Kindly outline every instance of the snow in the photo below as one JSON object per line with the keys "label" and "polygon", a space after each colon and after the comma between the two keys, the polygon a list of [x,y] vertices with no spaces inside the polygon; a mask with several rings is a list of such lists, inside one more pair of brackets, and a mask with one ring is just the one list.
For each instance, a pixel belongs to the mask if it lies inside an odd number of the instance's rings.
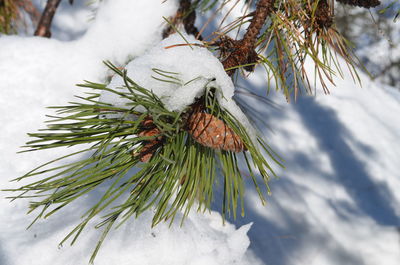
{"label": "snow", "polygon": [[[221,63],[209,50],[204,47],[198,46],[202,44],[192,36],[182,35],[176,33],[167,38],[141,56],[136,58],[126,65],[127,75],[140,86],[156,94],[161,100],[166,108],[171,111],[182,111],[205,93],[206,89],[215,88],[217,92],[217,99],[222,107],[228,111],[249,130],[250,135],[254,138],[255,133],[250,123],[245,115],[240,109],[232,98],[234,95],[234,85],[231,79],[226,73]],[[101,96],[100,101],[113,104],[117,106],[123,106],[130,101],[111,92],[103,92]],[[124,89],[124,81],[121,76],[115,75],[108,86],[113,90]]]}
{"label": "snow", "polygon": [[[273,92],[268,97],[280,106],[273,109],[260,100],[238,93],[237,97],[256,109],[272,130],[261,125],[266,140],[285,160],[286,170],[275,169],[280,177],[271,183],[272,194],[266,207],[262,206],[251,182],[247,183],[245,198],[246,216],[222,225],[217,200],[211,214],[191,214],[183,226],[161,224],[151,229],[151,211],[110,233],[94,264],[214,264],[331,265],[343,264],[360,265],[398,265],[400,258],[400,176],[398,169],[400,162],[400,94],[397,89],[372,82],[361,73],[362,87],[355,85],[347,73],[344,80],[337,78],[329,96],[320,94],[315,97],[300,96],[297,103],[287,104],[283,96]],[[90,10],[75,13],[68,9],[61,15],[68,21],[68,13],[78,16],[82,24],[78,33],[68,27],[68,31],[60,32],[61,28],[54,32],[55,40],[28,37],[0,37],[0,104],[3,129],[0,142],[1,155],[0,189],[12,187],[8,181],[25,173],[37,165],[62,154],[65,150],[35,153],[15,154],[27,139],[26,133],[43,127],[44,115],[52,113],[44,107],[64,104],[81,91],[73,86],[85,80],[103,82],[109,74],[100,61],[107,60],[123,65],[129,58],[137,57],[128,67],[134,67],[143,57],[151,55],[151,50],[160,50],[160,26],[164,21],[161,16],[173,15],[177,2],[169,0],[161,5],[159,1],[103,0],[95,20],[86,20]],[[34,217],[26,214],[28,202],[21,200],[10,203],[4,199],[0,199],[0,265],[59,265],[86,264],[100,233],[92,229],[85,230],[73,248],[66,245],[58,249],[57,245],[77,223],[82,213],[82,205],[91,203],[92,197],[85,198],[49,219],[41,221],[30,229],[25,230]],[[241,85],[265,96],[266,87],[265,72],[259,67],[249,79],[241,81]],[[199,64],[192,69],[176,70],[184,81],[197,76],[203,67]],[[168,53],[193,53],[189,46],[162,50]],[[222,78],[215,83],[229,91]],[[194,47],[196,52],[207,54],[204,49]],[[216,64],[213,77],[219,77]],[[224,97],[231,98],[230,92],[224,92]],[[189,97],[180,105],[189,104]],[[1,191],[2,197],[10,194]],[[186,72],[194,75],[185,77]],[[206,79],[211,77],[202,72]]]}
{"label": "snow", "polygon": [[[282,96],[272,93],[270,98],[281,106],[277,109],[261,106],[257,108],[274,131],[266,130],[265,135],[274,150],[284,157],[287,168],[276,173],[281,177],[271,184],[272,196],[266,209],[257,204],[257,196],[253,191],[246,201],[247,217],[234,223],[239,225],[250,220],[255,223],[248,234],[252,243],[250,247],[265,264],[394,264],[398,264],[400,257],[400,197],[398,191],[400,187],[400,175],[397,168],[400,163],[400,124],[398,114],[400,110],[400,94],[396,89],[371,82],[365,75],[361,74],[362,87],[353,84],[350,76],[347,72],[344,79],[335,78],[336,87],[330,87],[331,95],[323,95],[321,87],[316,97],[301,96],[297,103],[288,105]],[[260,93],[265,91],[263,73],[258,68],[259,72],[243,85],[251,86]],[[252,98],[250,104],[257,105]]]}
{"label": "snow", "polygon": [[[151,229],[151,222],[152,216],[151,212],[146,212],[136,220],[132,219],[127,224],[112,232],[109,239],[105,242],[95,261],[95,264],[119,264],[123,265],[140,264],[165,264],[169,265],[182,264],[194,265],[199,264],[259,264],[255,258],[245,254],[250,242],[246,234],[251,225],[245,225],[238,229],[228,223],[225,227],[221,225],[221,216],[214,211],[210,215],[192,214],[181,229],[179,222],[170,228],[166,222]],[[39,225],[28,232],[24,231],[23,223],[22,221],[18,230],[12,229],[8,231],[4,229],[2,237],[2,249],[6,251],[6,255],[0,259],[2,265],[15,264],[46,264],[63,265],[88,264],[88,257],[93,249],[93,244],[98,239],[96,233],[92,232],[84,233],[74,247],[66,246],[56,249],[61,236],[69,232],[72,227],[68,225],[60,227],[59,222],[63,224],[61,216],[58,221]],[[26,235],[22,237],[15,237],[16,232]],[[6,242],[6,237],[10,242]],[[19,255],[22,251],[23,255]]]}
{"label": "snow", "polygon": [[[201,43],[191,36],[184,35],[185,40],[178,34],[174,34],[166,39],[143,55],[130,62],[126,67],[128,76],[140,86],[150,90],[162,100],[168,110],[173,111],[182,111],[189,105],[194,103],[194,99],[202,96],[205,92],[206,88],[216,87],[218,92],[220,102],[232,100],[234,92],[234,84],[225,72],[222,65],[216,57],[207,49],[195,45]],[[121,104],[128,103],[115,98],[109,98],[113,96],[118,97],[113,93],[109,92],[102,95],[101,101]],[[116,76],[111,81],[110,88],[115,89],[124,86],[124,81],[120,76]],[[185,39],[191,44],[191,45],[186,44]],[[171,78],[166,77],[161,74],[171,76]],[[172,81],[175,83],[169,82],[165,81]],[[158,79],[167,80],[162,81]]]}

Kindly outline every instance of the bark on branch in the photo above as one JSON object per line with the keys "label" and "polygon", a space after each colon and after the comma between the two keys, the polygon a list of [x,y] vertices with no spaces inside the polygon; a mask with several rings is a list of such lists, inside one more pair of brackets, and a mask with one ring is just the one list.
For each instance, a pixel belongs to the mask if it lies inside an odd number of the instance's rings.
{"label": "bark on branch", "polygon": [[51,36],[51,32],[50,30],[52,21],[56,11],[61,1],[62,0],[48,0],[45,8],[43,12],[40,20],[36,30],[34,34],[36,36],[38,36],[50,38]]}
{"label": "bark on branch", "polygon": [[256,7],[256,11],[254,13],[253,18],[242,40],[235,41],[234,46],[234,50],[222,63],[228,75],[232,76],[236,69],[230,69],[238,66],[248,64],[252,64],[256,63],[257,59],[257,55],[255,51],[255,45],[257,41],[257,38],[267,18],[272,12],[275,0],[259,0]]}
{"label": "bark on branch", "polygon": [[[178,9],[176,15],[172,18],[172,22],[175,26],[180,23],[183,24],[185,30],[187,34],[195,36],[200,40],[202,40],[202,36],[198,36],[199,32],[195,25],[196,17],[196,10],[193,8],[191,0],[180,0]],[[165,29],[163,33],[163,37],[164,39],[175,32],[174,28],[170,26]]]}
{"label": "bark on branch", "polygon": [[372,8],[377,6],[381,4],[380,0],[337,0],[337,2],[339,2],[343,4],[347,4],[349,5],[361,7],[368,8]]}

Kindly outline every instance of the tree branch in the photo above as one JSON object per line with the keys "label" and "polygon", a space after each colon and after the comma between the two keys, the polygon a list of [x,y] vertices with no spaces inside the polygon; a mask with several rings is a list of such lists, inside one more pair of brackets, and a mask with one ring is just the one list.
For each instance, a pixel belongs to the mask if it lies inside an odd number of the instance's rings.
{"label": "tree branch", "polygon": [[[179,5],[179,7],[176,14],[172,19],[172,23],[175,25],[182,23],[187,34],[193,35],[194,36],[198,38],[196,39],[202,40],[202,36],[200,35],[198,30],[195,25],[196,15],[196,10],[193,8],[191,0],[180,0]],[[174,28],[170,26],[164,30],[163,34],[163,38],[165,38],[172,34],[176,30],[172,29]]]}
{"label": "tree branch", "polygon": [[50,30],[52,21],[56,11],[61,1],[62,0],[48,0],[45,8],[43,12],[37,28],[34,34],[36,36],[38,36],[50,38],[51,36],[51,32]]}
{"label": "tree branch", "polygon": [[[265,22],[265,21],[272,11],[274,6],[275,0],[259,0],[256,7],[256,10],[249,26],[242,40],[234,42],[234,50],[222,63],[225,69],[229,69],[225,71],[231,76],[235,71],[235,69],[230,69],[245,64],[251,64],[256,63],[258,57],[254,49],[257,41],[257,38]],[[249,70],[253,70],[250,66]]]}
{"label": "tree branch", "polygon": [[362,7],[367,8],[375,7],[381,4],[380,0],[337,0],[335,1],[339,2],[343,4],[346,4],[354,6]]}

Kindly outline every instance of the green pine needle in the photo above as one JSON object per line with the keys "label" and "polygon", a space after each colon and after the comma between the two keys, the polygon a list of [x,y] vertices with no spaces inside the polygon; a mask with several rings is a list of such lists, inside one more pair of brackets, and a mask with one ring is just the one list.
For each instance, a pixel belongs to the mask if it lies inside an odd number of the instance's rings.
{"label": "green pine needle", "polygon": [[[177,213],[183,213],[182,222],[196,204],[197,211],[203,212],[210,209],[213,200],[215,187],[221,182],[223,189],[222,215],[224,219],[229,216],[236,218],[238,206],[243,216],[244,177],[238,161],[239,157],[243,158],[244,163],[262,202],[266,202],[259,182],[269,190],[268,182],[274,174],[266,156],[279,163],[279,159],[260,137],[256,144],[241,123],[228,112],[220,107],[212,90],[207,89],[203,98],[205,111],[224,121],[242,140],[248,151],[240,153],[212,149],[197,143],[185,129],[185,119],[190,108],[180,113],[167,110],[160,99],[154,94],[127,77],[126,72],[120,70],[110,63],[105,64],[124,79],[126,85],[122,88],[110,89],[104,84],[88,82],[80,86],[91,90],[77,102],[72,102],[65,106],[55,107],[56,115],[51,117],[46,129],[28,135],[34,139],[27,143],[24,152],[82,145],[82,150],[53,160],[38,167],[15,180],[32,179],[31,183],[12,190],[21,194],[9,198],[14,199],[27,198],[31,199],[29,212],[39,212],[37,219],[49,217],[77,199],[96,190],[104,183],[107,187],[95,204],[89,206],[80,223],[61,243],[71,240],[72,245],[90,221],[100,216],[103,220],[95,227],[104,230],[90,260],[93,261],[100,247],[112,227],[119,226],[132,217],[136,217],[150,208],[154,208],[153,226],[165,221],[173,222]],[[147,163],[140,162],[140,154],[146,142],[162,136],[162,144],[156,147],[152,156]],[[126,106],[118,107],[98,100],[102,91],[108,91],[128,100]],[[162,135],[146,136],[139,136],[143,121],[150,116]],[[153,68],[156,77],[167,81],[180,82],[173,73]],[[84,153],[91,154],[86,158],[60,165],[59,161],[79,155]]]}

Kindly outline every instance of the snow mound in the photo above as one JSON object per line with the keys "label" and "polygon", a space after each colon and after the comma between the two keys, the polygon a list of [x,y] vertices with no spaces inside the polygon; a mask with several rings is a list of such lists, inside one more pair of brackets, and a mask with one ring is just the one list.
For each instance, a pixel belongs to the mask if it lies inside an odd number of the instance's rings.
{"label": "snow mound", "polygon": [[[98,256],[99,264],[134,264],[125,260],[135,261],[135,264],[164,264],[201,265],[205,264],[210,265],[227,264],[258,264],[246,250],[250,244],[247,234],[252,224],[245,225],[236,230],[232,224],[222,225],[220,214],[215,212],[208,214],[195,213],[191,214],[181,228],[178,221],[171,228],[166,223],[157,226],[151,230],[152,213],[147,212],[137,220],[132,220],[119,231],[115,231],[119,240],[108,241],[105,247],[108,251],[104,251]],[[107,258],[109,252],[123,254],[120,260],[114,258]],[[126,246],[121,252],[122,246]]]}
{"label": "snow mound", "polygon": [[[220,93],[218,93],[220,103],[231,100],[234,93],[234,86],[230,78],[225,72],[222,65],[216,57],[209,51],[205,48],[187,44],[178,33],[169,37],[143,55],[135,59],[126,66],[128,72],[128,76],[139,85],[151,91],[161,98],[167,109],[171,111],[181,111],[194,102],[195,98],[203,95],[206,87],[216,87]],[[124,85],[123,79],[119,76],[115,76],[108,87],[115,89]],[[126,103],[113,99],[109,100],[108,96],[112,96],[116,97],[118,96],[109,92],[100,100],[106,102],[115,101],[118,103]],[[185,39],[191,43],[201,45],[200,41],[196,41],[192,36],[185,35]]]}
{"label": "snow mound", "polygon": [[[112,264],[127,265],[151,265],[155,264],[176,265],[225,265],[236,264],[251,265],[262,264],[247,249],[250,243],[247,233],[252,224],[245,225],[237,229],[231,224],[222,225],[220,214],[215,212],[209,214],[191,213],[181,228],[178,221],[170,228],[167,223],[161,223],[152,229],[151,226],[153,213],[145,212],[137,219],[132,219],[118,229],[111,231],[95,260],[95,265],[108,265]],[[71,217],[60,216],[55,220],[47,221],[35,226],[31,230],[25,231],[21,217],[14,220],[19,225],[2,225],[2,235],[1,240],[3,253],[0,257],[0,265],[87,265],[95,244],[99,238],[100,231],[86,230],[73,247],[67,245],[57,248],[59,242],[73,227],[62,221]],[[75,215],[78,210],[69,208],[67,214]]]}
{"label": "snow mound", "polygon": [[[174,34],[164,40],[144,54],[134,59],[126,65],[127,76],[140,86],[156,94],[163,102],[166,108],[171,111],[182,111],[191,104],[198,98],[204,94],[207,88],[215,88],[217,91],[217,98],[221,106],[232,114],[244,127],[248,129],[250,135],[255,135],[252,125],[233,99],[234,93],[234,85],[231,79],[226,73],[220,61],[207,49],[201,46],[201,42],[197,41],[193,36]],[[128,100],[113,93],[106,91],[101,94],[100,101],[113,104],[117,106],[124,106]],[[115,75],[109,84],[109,88],[116,90],[124,87],[124,81],[121,76]]]}

